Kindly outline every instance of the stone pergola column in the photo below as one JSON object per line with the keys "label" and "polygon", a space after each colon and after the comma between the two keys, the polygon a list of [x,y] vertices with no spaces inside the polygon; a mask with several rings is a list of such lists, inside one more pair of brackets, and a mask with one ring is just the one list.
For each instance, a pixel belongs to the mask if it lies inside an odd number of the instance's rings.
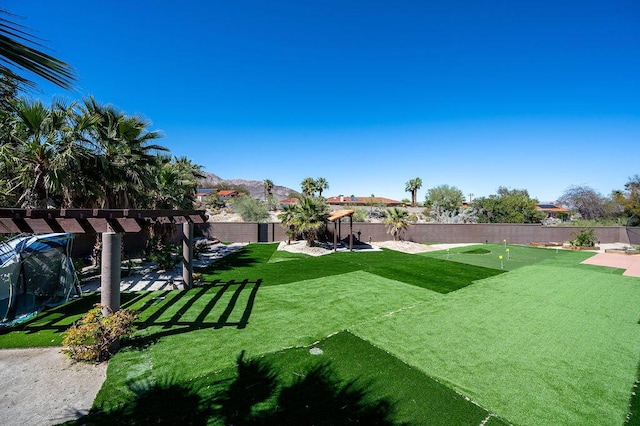
{"label": "stone pergola column", "polygon": [[191,222],[184,222],[182,226],[183,266],[182,276],[185,290],[193,286],[193,242],[194,224]]}
{"label": "stone pergola column", "polygon": [[103,307],[102,312],[105,317],[110,315],[120,309],[120,291],[121,269],[121,234],[113,232],[103,232],[102,237],[101,272],[101,304]]}

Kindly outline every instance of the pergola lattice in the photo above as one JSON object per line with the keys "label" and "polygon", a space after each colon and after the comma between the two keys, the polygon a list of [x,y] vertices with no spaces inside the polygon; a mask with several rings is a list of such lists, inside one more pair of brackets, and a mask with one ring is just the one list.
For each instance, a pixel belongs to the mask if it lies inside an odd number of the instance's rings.
{"label": "pergola lattice", "polygon": [[193,234],[194,224],[200,224],[207,221],[207,216],[204,210],[157,210],[135,209],[34,209],[0,208],[0,234],[33,233],[52,233],[63,232],[79,234],[90,233],[102,233],[101,284],[101,304],[105,307],[102,313],[106,316],[120,309],[121,237],[123,233],[139,233],[146,223],[154,223],[182,225],[183,265],[183,281],[186,289],[193,285]]}

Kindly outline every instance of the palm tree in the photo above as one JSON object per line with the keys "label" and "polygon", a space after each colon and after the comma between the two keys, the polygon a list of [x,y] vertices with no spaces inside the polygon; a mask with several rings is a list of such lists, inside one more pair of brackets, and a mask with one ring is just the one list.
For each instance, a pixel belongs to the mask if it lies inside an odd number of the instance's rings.
{"label": "palm tree", "polygon": [[31,101],[20,99],[15,104],[15,127],[11,142],[14,146],[14,163],[16,167],[16,175],[23,190],[22,195],[18,200],[18,204],[26,208],[43,207],[52,203],[52,196],[59,193],[61,177],[79,154],[74,142],[64,137],[65,133],[69,131],[68,120],[69,109],[54,105],[50,108],[45,107],[41,101]]}
{"label": "palm tree", "polygon": [[148,131],[149,122],[137,116],[128,116],[110,106],[102,106],[91,97],[84,100],[83,110],[86,114],[95,115],[99,118],[99,122],[94,128],[92,138],[96,155],[96,163],[93,168],[98,182],[102,182],[102,191],[100,199],[100,208],[119,208],[142,207],[149,198],[149,189],[154,187],[156,173],[161,165],[155,153],[168,150],[164,147],[148,143],[161,137],[160,133],[156,131]]}
{"label": "palm tree", "polygon": [[185,157],[171,159],[173,158],[168,155],[158,154],[157,161],[160,165],[159,169],[156,174],[155,190],[149,192],[149,200],[145,202],[145,206],[157,209],[192,209],[195,201],[197,186],[197,179],[204,178],[202,167],[194,164],[190,160]]}
{"label": "palm tree", "polygon": [[0,69],[0,75],[6,76],[16,81],[20,86],[36,87],[36,84],[29,79],[20,75],[1,63],[8,64],[18,69],[31,72],[65,89],[72,88],[75,78],[72,68],[64,62],[37,49],[41,45],[38,39],[29,33],[27,28],[12,21],[16,16],[0,9],[0,23]]}
{"label": "palm tree", "polygon": [[323,191],[329,188],[329,186],[328,182],[325,178],[321,177],[317,179],[316,179],[315,183],[316,185],[316,189],[319,193],[319,196],[322,197],[322,195]]}
{"label": "palm tree", "polygon": [[323,198],[308,196],[302,196],[299,200],[295,207],[295,217],[294,219],[295,229],[305,235],[307,240],[307,247],[313,246],[317,231],[325,225],[329,216],[329,206]]}
{"label": "palm tree", "polygon": [[421,188],[422,184],[422,182],[421,178],[417,177],[413,179],[410,179],[406,184],[405,191],[407,192],[411,192],[412,200],[412,206],[414,207],[416,206],[416,202],[417,190]]}
{"label": "palm tree", "polygon": [[265,199],[267,199],[272,195],[272,191],[274,186],[274,182],[269,179],[265,179],[263,183],[265,191]]}
{"label": "palm tree", "polygon": [[384,221],[387,226],[388,233],[392,234],[394,241],[398,241],[401,232],[409,228],[411,223],[409,217],[409,213],[407,210],[401,209],[397,207],[393,207],[392,209],[388,210],[388,214]]}
{"label": "palm tree", "polygon": [[295,204],[289,204],[284,206],[282,212],[278,214],[278,218],[281,222],[282,226],[287,227],[286,235],[288,236],[288,240],[287,244],[290,244],[292,238],[296,232],[296,213],[297,209]]}
{"label": "palm tree", "polygon": [[306,177],[301,183],[301,186],[302,194],[306,196],[313,196],[317,188],[316,184],[316,180],[310,177]]}

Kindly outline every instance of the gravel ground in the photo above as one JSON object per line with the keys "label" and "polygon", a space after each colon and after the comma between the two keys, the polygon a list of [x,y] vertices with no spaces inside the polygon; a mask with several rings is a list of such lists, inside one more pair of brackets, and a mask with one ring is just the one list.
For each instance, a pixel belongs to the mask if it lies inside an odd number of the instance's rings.
{"label": "gravel ground", "polygon": [[89,411],[98,392],[106,378],[107,362],[95,365],[75,362],[60,352],[59,346],[53,348],[11,349],[0,350],[0,381],[2,388],[0,392],[0,412],[2,424],[6,426],[21,425],[53,425],[81,417]]}

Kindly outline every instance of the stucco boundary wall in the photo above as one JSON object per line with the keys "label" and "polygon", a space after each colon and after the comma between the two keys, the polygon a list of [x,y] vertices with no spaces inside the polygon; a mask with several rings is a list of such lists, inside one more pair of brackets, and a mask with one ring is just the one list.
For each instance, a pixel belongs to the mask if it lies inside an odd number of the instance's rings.
{"label": "stucco boundary wall", "polygon": [[[418,242],[441,243],[483,243],[487,242],[502,243],[505,239],[512,244],[528,244],[532,242],[549,243],[561,243],[572,240],[584,227],[547,226],[536,224],[414,224],[400,235],[403,240]],[[227,242],[268,242],[287,240],[285,229],[278,223],[265,223],[209,222],[202,225],[202,231],[205,236]],[[640,228],[614,227],[593,227],[597,240],[601,243],[611,243],[640,244]],[[364,242],[384,241],[391,239],[384,224],[376,223],[353,223],[354,235]],[[349,231],[349,222],[342,222],[340,229],[340,239],[347,238]],[[330,224],[327,230],[332,240],[334,227]]]}

